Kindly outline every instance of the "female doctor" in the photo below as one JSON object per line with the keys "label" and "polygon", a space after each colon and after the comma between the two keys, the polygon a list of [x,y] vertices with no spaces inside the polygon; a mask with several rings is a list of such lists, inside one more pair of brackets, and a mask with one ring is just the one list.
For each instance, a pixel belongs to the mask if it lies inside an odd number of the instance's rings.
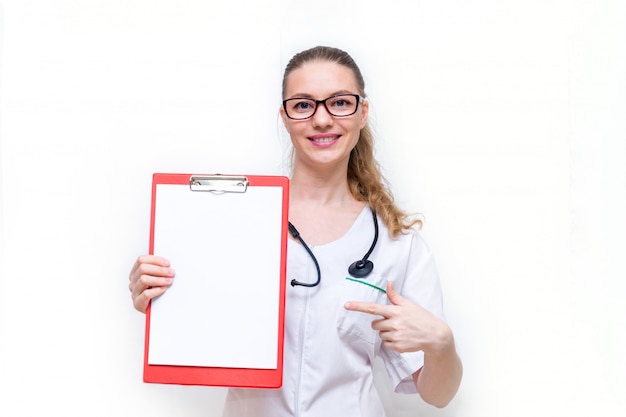
{"label": "female doctor", "polygon": [[[279,112],[293,145],[293,170],[291,178],[289,216],[291,238],[288,243],[287,275],[290,282],[286,299],[283,385],[279,390],[230,389],[225,404],[224,417],[346,416],[379,417],[386,415],[374,386],[372,366],[375,357],[381,357],[396,393],[418,393],[427,402],[437,407],[445,407],[456,394],[462,376],[462,365],[456,351],[452,332],[443,319],[440,284],[432,254],[412,221],[396,206],[374,159],[372,134],[368,124],[368,105],[362,74],[353,59],[344,51],[329,47],[315,47],[295,55],[287,65],[283,80],[283,104]],[[167,259],[146,255],[138,258],[130,273],[130,289],[135,308],[144,313],[150,300],[163,294],[174,281],[175,273]]]}

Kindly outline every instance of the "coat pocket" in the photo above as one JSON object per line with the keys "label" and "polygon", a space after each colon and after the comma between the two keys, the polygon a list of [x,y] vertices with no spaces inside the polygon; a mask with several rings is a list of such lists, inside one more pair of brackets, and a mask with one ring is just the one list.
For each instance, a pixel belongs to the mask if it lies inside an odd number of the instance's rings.
{"label": "coat pocket", "polygon": [[341,302],[337,325],[340,337],[346,341],[352,341],[355,337],[371,344],[375,343],[379,333],[371,328],[372,321],[381,317],[375,315],[353,311],[346,310],[343,306],[347,301],[362,302],[368,302],[380,304],[388,304],[388,300],[385,291],[387,280],[380,277],[369,277],[366,279],[358,279],[347,277],[342,284],[341,289]]}

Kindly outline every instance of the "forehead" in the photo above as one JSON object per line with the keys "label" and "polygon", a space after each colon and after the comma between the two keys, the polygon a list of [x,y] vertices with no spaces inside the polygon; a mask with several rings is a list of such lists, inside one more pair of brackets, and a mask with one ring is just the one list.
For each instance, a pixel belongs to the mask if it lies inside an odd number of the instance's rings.
{"label": "forehead", "polygon": [[297,69],[292,71],[287,78],[285,94],[287,98],[299,95],[305,95],[320,99],[339,92],[359,93],[359,87],[353,72],[350,68],[333,62],[325,61],[315,61],[306,63]]}

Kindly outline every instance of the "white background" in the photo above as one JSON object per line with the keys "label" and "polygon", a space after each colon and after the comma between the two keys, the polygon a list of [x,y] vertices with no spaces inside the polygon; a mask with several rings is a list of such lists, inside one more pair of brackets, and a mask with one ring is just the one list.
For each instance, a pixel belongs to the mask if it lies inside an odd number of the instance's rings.
{"label": "white background", "polygon": [[446,311],[464,361],[465,375],[459,395],[447,409],[435,410],[413,397],[390,395],[380,379],[389,416],[455,416],[464,417],[625,415],[626,407],[626,310],[624,306],[626,231],[626,4],[618,0],[414,0],[408,1],[181,0],[3,0],[0,7],[0,119],[2,247],[0,291],[0,415],[133,416],[219,416],[225,389],[144,384],[142,378],[144,316],[133,310],[127,287],[128,273],[137,255],[147,252],[151,173],[156,172],[287,173],[288,139],[277,118],[283,67],[294,52],[320,43],[348,49],[365,74],[377,139],[377,154],[401,206],[426,215],[424,234],[436,253],[445,293]]}

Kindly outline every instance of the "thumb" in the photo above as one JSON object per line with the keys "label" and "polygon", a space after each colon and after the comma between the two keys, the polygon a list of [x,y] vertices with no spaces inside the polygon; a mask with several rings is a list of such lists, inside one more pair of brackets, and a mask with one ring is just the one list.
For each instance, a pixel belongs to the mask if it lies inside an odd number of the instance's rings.
{"label": "thumb", "polygon": [[387,284],[386,290],[387,292],[387,296],[390,302],[394,305],[400,305],[404,304],[405,300],[405,298],[400,295],[395,289],[392,281],[388,281]]}

